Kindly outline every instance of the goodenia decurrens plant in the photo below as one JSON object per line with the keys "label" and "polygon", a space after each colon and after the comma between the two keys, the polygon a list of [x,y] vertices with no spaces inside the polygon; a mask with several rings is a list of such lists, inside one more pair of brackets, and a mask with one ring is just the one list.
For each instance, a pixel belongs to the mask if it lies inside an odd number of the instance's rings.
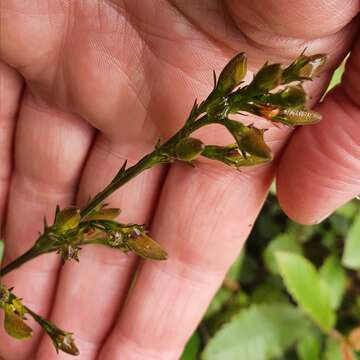
{"label": "goodenia decurrens plant", "polygon": [[[231,115],[247,113],[259,116],[275,124],[282,124],[292,127],[317,123],[321,119],[321,115],[306,108],[307,97],[302,85],[302,81],[311,80],[319,74],[319,70],[326,61],[326,56],[322,54],[307,56],[303,54],[287,67],[277,63],[263,65],[249,84],[245,85],[243,80],[247,72],[247,58],[245,53],[240,53],[230,60],[217,78],[214,72],[214,88],[206,99],[200,103],[195,102],[182,128],[164,143],[158,143],[152,152],[146,155],[130,168],[125,163],[107,186],[90,200],[82,209],[74,206],[61,209],[57,206],[52,226],[44,218],[44,228],[32,247],[25,253],[2,268],[0,274],[3,276],[35,257],[56,251],[64,261],[73,259],[79,262],[79,252],[84,245],[99,244],[126,252],[132,251],[145,258],[156,260],[166,260],[167,254],[161,246],[149,237],[144,225],[119,223],[116,219],[120,213],[119,209],[108,207],[105,201],[108,196],[144,171],[158,165],[181,161],[191,164],[201,156],[238,169],[244,166],[251,166],[263,164],[272,160],[272,153],[264,139],[265,130],[231,119]],[[9,335],[19,339],[31,338],[31,328],[27,325],[25,315],[30,315],[44,330],[50,337],[56,349],[74,355],[79,354],[71,333],[61,330],[32,311],[9,289],[0,284],[0,307],[5,313],[5,329]],[[216,144],[206,144],[199,139],[191,136],[197,129],[213,124],[221,125],[232,135],[234,142],[226,145]]]}

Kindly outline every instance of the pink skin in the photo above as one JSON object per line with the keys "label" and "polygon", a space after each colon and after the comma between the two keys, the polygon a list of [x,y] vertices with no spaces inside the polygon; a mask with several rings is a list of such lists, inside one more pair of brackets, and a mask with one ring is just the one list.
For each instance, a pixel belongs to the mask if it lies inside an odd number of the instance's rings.
{"label": "pink skin", "polygon": [[[81,253],[81,264],[67,263],[62,268],[56,256],[44,256],[5,277],[3,282],[16,288],[16,292],[27,304],[65,328],[74,331],[81,351],[80,359],[172,360],[178,358],[186,341],[195,328],[230,264],[239,252],[263,203],[270,183],[276,171],[279,198],[283,209],[294,219],[303,223],[315,223],[360,192],[360,72],[360,44],[356,44],[358,0],[296,1],[281,0],[241,1],[133,1],[2,0],[0,4],[1,39],[0,48],[0,208],[6,239],[6,263],[30,247],[40,227],[43,214],[51,217],[56,204],[82,203],[109,181],[125,158],[133,163],[154,146],[158,137],[166,138],[181,126],[195,97],[202,99],[212,86],[211,69],[220,69],[235,52],[247,51],[251,70],[267,60],[289,62],[307,46],[307,53],[330,53],[330,61],[322,76],[308,86],[314,105],[326,86],[331,71],[350,48],[354,47],[342,86],[329,94],[319,109],[325,118],[319,125],[298,129],[289,140],[289,130],[272,128],[266,133],[269,144],[281,157],[276,163],[239,173],[218,164],[198,161],[195,170],[179,163],[172,166],[167,173],[160,167],[144,174],[111,197],[110,204],[124,209],[120,220],[151,223],[151,234],[170,252],[168,261],[142,263],[136,284],[124,306],[131,275],[138,263],[137,258],[99,247],[85,247]],[[32,340],[19,343],[0,331],[0,355],[8,360],[36,359],[69,359],[65,354],[56,355],[50,342],[36,327]],[[201,137],[209,142],[230,141],[228,136],[214,127],[202,131]],[[269,127],[269,123],[257,120],[258,126]]]}

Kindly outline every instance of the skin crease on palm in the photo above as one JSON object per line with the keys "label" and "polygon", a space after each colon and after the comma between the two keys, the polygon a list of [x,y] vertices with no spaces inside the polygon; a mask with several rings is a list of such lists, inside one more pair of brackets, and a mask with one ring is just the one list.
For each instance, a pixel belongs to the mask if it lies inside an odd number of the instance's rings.
{"label": "skin crease on palm", "polygon": [[[121,220],[151,224],[151,235],[169,251],[168,261],[141,263],[136,283],[124,305],[131,275],[139,264],[137,259],[109,249],[92,246],[82,250],[79,264],[70,262],[62,266],[55,255],[48,255],[32,261],[3,279],[6,285],[13,286],[25,303],[63,328],[74,332],[81,353],[79,359],[171,360],[178,358],[186,341],[196,327],[228,268],[239,252],[263,203],[271,180],[276,172],[279,200],[286,214],[302,223],[317,223],[342,204],[360,193],[360,45],[357,40],[359,0],[262,0],[256,1],[128,0],[0,0],[0,201],[2,225],[6,239],[6,263],[18,256],[33,243],[45,214],[51,219],[56,205],[82,204],[108,182],[126,158],[132,164],[152,149],[158,137],[166,139],[181,126],[195,98],[202,99],[212,87],[211,69],[219,71],[235,52],[244,51],[248,53],[250,70],[254,70],[267,60],[289,63],[306,47],[307,54],[324,52],[329,54],[329,62],[321,77],[307,86],[315,105],[327,84],[332,69],[337,66],[349,49],[353,49],[342,85],[331,92],[317,110],[323,114],[323,121],[317,125],[296,130],[292,135],[287,128],[276,129],[266,122],[248,117],[244,121],[271,128],[266,134],[268,142],[279,157],[272,165],[237,172],[217,164],[199,161],[194,168],[178,163],[167,169],[158,167],[141,175],[110,198],[110,205],[122,208]],[[62,353],[57,356],[48,338],[35,326],[33,339],[21,343],[0,332],[0,355],[7,360],[71,359]],[[216,127],[210,127],[199,134],[207,143],[227,143],[230,138]]]}

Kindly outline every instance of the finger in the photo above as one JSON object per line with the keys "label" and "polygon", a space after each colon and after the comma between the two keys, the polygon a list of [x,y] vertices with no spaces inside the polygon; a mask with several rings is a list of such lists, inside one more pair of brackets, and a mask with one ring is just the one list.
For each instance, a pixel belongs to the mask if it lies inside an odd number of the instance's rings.
{"label": "finger", "polygon": [[337,208],[360,193],[360,125],[359,121],[360,113],[360,72],[359,68],[360,58],[360,41],[353,51],[347,65],[342,85],[330,92],[323,103],[316,109],[324,115],[322,122],[313,127],[303,128],[296,132],[283,155],[278,169],[277,178],[278,196],[282,207],[289,216],[299,222],[308,224],[320,222]]}
{"label": "finger", "polygon": [[210,4],[200,1],[185,1],[173,0],[181,12],[186,14],[195,24],[209,35],[231,49],[240,49],[248,54],[253,66],[257,68],[267,61],[291,61],[306,49],[307,54],[325,52],[332,54],[341,54],[340,47],[348,47],[344,40],[343,33],[348,31],[349,24],[356,16],[359,10],[359,0],[335,0],[331,1],[323,0],[318,1],[304,0],[293,2],[285,0],[262,0],[258,1],[244,0],[228,0]]}
{"label": "finger", "polygon": [[[136,258],[132,255],[126,255],[117,250],[98,246],[89,246],[82,249],[80,255],[80,264],[72,262],[66,263],[61,272],[56,300],[52,312],[52,320],[63,328],[70,329],[75,335],[77,344],[80,349],[79,359],[95,359],[100,347],[109,331],[127,291],[136,263]],[[131,164],[142,155],[152,150],[155,141],[143,146],[111,143],[100,134],[93,148],[82,177],[79,195],[79,203],[84,204],[90,196],[95,194],[101,190],[117,172],[127,158]],[[156,168],[139,176],[105,201],[111,206],[123,208],[120,218],[121,222],[136,222],[140,224],[149,223],[152,210],[157,194],[162,168]],[[55,354],[50,340],[45,337],[40,346],[37,355],[37,359],[48,359]],[[64,354],[59,354],[59,359],[68,357]]]}
{"label": "finger", "polygon": [[5,208],[12,167],[12,157],[13,135],[15,127],[17,113],[22,89],[22,80],[16,71],[6,64],[0,61],[0,234],[4,222],[5,212]]}
{"label": "finger", "polygon": [[[6,247],[5,262],[9,262],[20,255],[32,245],[42,227],[42,219],[45,214],[52,221],[56,204],[67,205],[73,203],[77,183],[91,140],[91,131],[85,123],[76,117],[49,109],[39,104],[27,93],[21,105],[16,132],[14,170],[11,182],[6,230]],[[48,255],[30,262],[4,277],[4,281],[7,286],[14,286],[17,295],[24,298],[24,302],[36,311],[46,316],[49,308],[57,278],[58,262],[54,255]],[[35,332],[33,339],[23,343],[19,347],[19,342],[11,339],[2,332],[0,344],[0,354],[7,359],[29,359],[39,339],[40,332]]]}
{"label": "finger", "polygon": [[130,299],[123,311],[119,322],[100,354],[100,359],[113,359],[121,357],[128,359],[178,359],[185,341],[197,325],[210,299],[221,283],[228,265],[234,260],[251,229],[254,220],[263,203],[271,178],[271,167],[256,170],[256,176],[244,172],[240,174],[207,164],[200,164],[193,169],[181,164],[177,164],[169,171],[151,232],[152,236],[162,243],[169,252],[169,259],[165,262],[146,262],[142,267]]}

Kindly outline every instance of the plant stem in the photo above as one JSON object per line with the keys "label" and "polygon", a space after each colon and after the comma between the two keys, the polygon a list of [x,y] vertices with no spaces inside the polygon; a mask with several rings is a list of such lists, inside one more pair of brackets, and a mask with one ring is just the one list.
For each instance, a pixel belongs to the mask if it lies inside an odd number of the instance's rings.
{"label": "plant stem", "polygon": [[0,277],[4,276],[5,275],[15,269],[34,258],[49,251],[41,251],[35,244],[34,246],[30,248],[30,249],[0,270]]}
{"label": "plant stem", "polygon": [[[156,148],[150,153],[145,156],[134,165],[125,170],[119,174],[99,193],[81,210],[81,218],[83,219],[87,216],[110,195],[121,187],[144,171],[153,167],[158,164],[171,163],[175,158],[174,147],[182,139],[187,137],[193,132],[208,124],[221,123],[221,120],[217,119],[211,119],[206,115],[204,115],[197,120],[185,125],[179,131],[163,144]],[[57,248],[51,244],[47,243],[43,245],[36,243],[30,249],[0,270],[0,277],[3,276],[27,262],[43,254],[52,252],[57,250]],[[201,113],[200,109],[197,115]]]}
{"label": "plant stem", "polygon": [[208,116],[205,115],[188,126],[185,126],[181,129],[166,142],[144,157],[137,163],[120,174],[118,178],[115,177],[105,188],[104,190],[99,193],[87,204],[85,208],[81,210],[81,217],[84,218],[87,216],[110,195],[126,183],[144,171],[162,163],[168,163],[173,161],[173,157],[172,150],[178,141],[179,141],[198,129],[204,126],[215,122],[209,120]]}

